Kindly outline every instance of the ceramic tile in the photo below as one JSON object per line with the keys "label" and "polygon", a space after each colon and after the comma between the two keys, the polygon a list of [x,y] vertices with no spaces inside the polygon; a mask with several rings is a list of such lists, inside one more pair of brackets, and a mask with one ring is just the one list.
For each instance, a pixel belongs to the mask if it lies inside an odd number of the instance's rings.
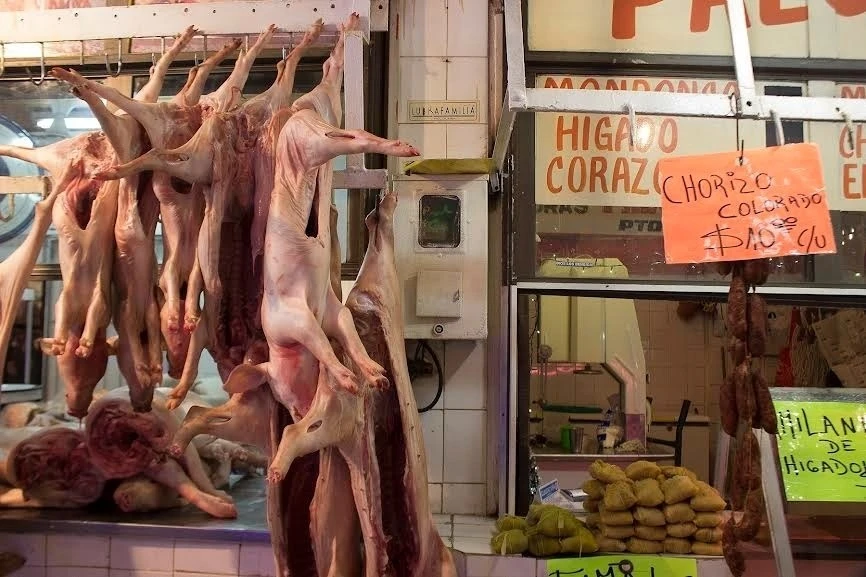
{"label": "ceramic tile", "polygon": [[30,567],[45,566],[46,562],[46,536],[42,534],[30,533],[13,534],[11,533],[2,533],[0,536],[0,543],[2,543],[5,551],[12,552],[22,556],[26,559],[25,567]]}
{"label": "ceramic tile", "polygon": [[240,548],[239,576],[243,577],[247,576],[256,577],[274,577],[276,573],[273,551],[270,545],[243,543]]}
{"label": "ceramic tile", "polygon": [[462,537],[464,538],[454,537],[454,548],[468,554],[467,557],[467,565],[472,554],[479,555],[492,555],[492,552],[489,537],[485,538],[478,538]]}
{"label": "ceramic tile", "polygon": [[453,526],[449,523],[435,523],[436,530],[440,537],[444,539],[448,538],[452,538]]}
{"label": "ceramic tile", "polygon": [[10,577],[46,577],[46,568],[43,566],[24,566],[10,575]]}
{"label": "ceramic tile", "polygon": [[239,544],[186,541],[177,541],[175,545],[174,560],[174,567],[175,573],[182,572],[196,572],[217,575],[237,575],[239,568]]}
{"label": "ceramic tile", "polygon": [[445,484],[443,487],[443,511],[447,513],[462,514],[470,515],[474,514],[479,515],[484,513],[486,502],[486,487],[482,484]]}
{"label": "ceramic tile", "polygon": [[447,16],[448,35],[447,54],[451,56],[469,56],[486,57],[488,50],[488,2],[465,0],[461,2],[449,2]]}
{"label": "ceramic tile", "polygon": [[434,523],[452,523],[453,515],[448,514],[434,513],[432,516]]}
{"label": "ceramic tile", "polygon": [[486,58],[458,57],[449,59],[447,65],[447,75],[446,98],[450,100],[461,100],[478,101],[478,118],[475,123],[487,124],[488,72],[488,62]]}
{"label": "ceramic tile", "polygon": [[[418,377],[412,381],[412,386],[419,409],[425,407],[431,403],[436,396],[439,384],[437,375],[434,367],[434,374],[429,376]],[[428,344],[443,366],[443,391],[436,403],[431,410],[444,409],[444,399],[447,389],[448,370],[445,367],[445,357],[444,346],[441,341],[428,341]],[[416,353],[417,341],[408,341],[406,345],[406,350],[407,358],[412,358]],[[432,363],[428,353],[425,353],[425,360]]]}
{"label": "ceramic tile", "polygon": [[47,535],[46,565],[50,567],[62,567],[66,568],[73,567],[109,567],[109,557],[110,541],[109,537],[91,536]]}
{"label": "ceramic tile", "polygon": [[433,483],[442,483],[444,450],[443,423],[443,411],[439,410],[431,410],[420,414],[420,418],[423,429],[425,447],[427,455],[428,473],[428,482]]}
{"label": "ceramic tile", "polygon": [[468,524],[464,524],[454,523],[453,528],[453,536],[455,539],[464,538],[490,539],[493,535],[495,528],[492,524],[488,525]]}
{"label": "ceramic tile", "polygon": [[428,486],[429,503],[431,512],[435,514],[442,512],[442,485],[430,483]]}
{"label": "ceramic tile", "polygon": [[491,517],[479,515],[471,515],[455,514],[453,517],[453,522],[457,524],[466,525],[471,525],[494,526],[496,522],[496,517]]}
{"label": "ceramic tile", "polygon": [[535,575],[537,560],[533,558],[527,558],[515,556],[475,555],[469,554],[466,557],[466,577],[526,577]]}
{"label": "ceramic tile", "polygon": [[141,571],[134,569],[108,569],[108,577],[172,577],[172,571]]}
{"label": "ceramic tile", "polygon": [[408,118],[408,102],[414,100],[444,100],[446,96],[447,77],[448,65],[442,58],[420,57],[400,57],[400,84],[398,122],[406,122]]}
{"label": "ceramic tile", "polygon": [[124,569],[142,571],[154,571],[171,572],[173,568],[173,542],[164,540],[126,537],[112,537],[110,545],[110,569]]}
{"label": "ceramic tile", "polygon": [[[443,124],[408,124],[404,123],[398,125],[398,138],[415,146],[420,151],[420,158],[447,158],[446,149],[447,125]],[[411,159],[399,159],[398,167],[402,167],[410,160],[418,160],[418,158]]]}
{"label": "ceramic tile", "polygon": [[46,577],[109,577],[109,572],[108,568],[82,567],[79,566],[75,567],[47,567],[46,572]]}
{"label": "ceramic tile", "polygon": [[[451,483],[484,483],[486,470],[485,454],[486,412],[475,410],[446,410],[444,416],[444,445],[447,449],[447,457],[444,462],[444,481]],[[462,511],[445,511],[458,513]]]}
{"label": "ceramic tile", "polygon": [[[486,348],[483,341],[462,341],[450,341],[444,345],[444,371],[446,376],[444,391],[444,408],[449,409],[485,409],[486,357]],[[449,145],[449,156],[452,156],[452,147]],[[448,126],[449,133],[453,127]]]}
{"label": "ceramic tile", "polygon": [[[404,7],[400,15],[400,43],[399,47],[401,56],[411,56],[425,55],[446,56],[447,37],[445,33],[448,21],[447,4],[444,0],[414,0],[400,4]],[[396,5],[391,5],[393,10]]]}

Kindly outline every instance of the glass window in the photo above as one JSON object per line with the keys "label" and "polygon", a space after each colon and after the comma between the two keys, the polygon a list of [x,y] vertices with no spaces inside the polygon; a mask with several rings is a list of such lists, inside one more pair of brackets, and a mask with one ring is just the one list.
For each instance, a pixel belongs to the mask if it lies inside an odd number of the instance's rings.
{"label": "glass window", "polygon": [[460,245],[461,237],[460,223],[461,219],[461,205],[459,197],[452,195],[423,195],[419,200],[419,211],[420,219],[418,235],[418,243],[425,248],[455,248]]}
{"label": "glass window", "polygon": [[[633,128],[627,115],[537,113],[519,117],[516,142],[517,188],[533,192],[518,196],[513,210],[517,241],[514,258],[518,278],[620,278],[713,283],[721,281],[713,264],[665,265],[658,163],[664,157],[736,150],[737,142],[744,141],[746,149],[777,145],[777,135],[773,122],[661,117],[637,117]],[[836,255],[796,256],[772,259],[772,284],[862,284],[866,268],[866,247],[864,202],[863,145],[866,140],[856,126],[850,136],[844,124],[782,121],[785,143],[812,141],[820,146],[838,251]],[[538,73],[533,83],[538,87],[625,90],[688,93],[734,94],[737,82],[727,77],[556,75]],[[826,82],[804,83],[765,81],[757,85],[766,94],[792,96],[802,95],[859,97],[866,85]],[[606,266],[574,267],[569,259],[604,259]]]}

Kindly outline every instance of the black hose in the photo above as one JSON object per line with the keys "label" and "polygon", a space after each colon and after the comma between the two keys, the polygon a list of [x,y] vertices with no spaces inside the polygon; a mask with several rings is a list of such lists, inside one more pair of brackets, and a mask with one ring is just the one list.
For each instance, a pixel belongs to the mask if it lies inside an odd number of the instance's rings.
{"label": "black hose", "polygon": [[426,340],[419,340],[416,348],[415,357],[416,360],[423,360],[424,353],[425,351],[429,353],[436,368],[438,385],[436,393],[431,403],[424,407],[418,409],[419,414],[429,411],[437,404],[441,397],[444,386],[444,376],[440,361],[434,350],[430,346]]}

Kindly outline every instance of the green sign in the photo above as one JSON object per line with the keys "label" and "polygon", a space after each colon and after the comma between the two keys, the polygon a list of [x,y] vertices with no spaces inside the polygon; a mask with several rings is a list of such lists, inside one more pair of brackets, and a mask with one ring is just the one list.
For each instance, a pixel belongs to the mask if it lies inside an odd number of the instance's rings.
{"label": "green sign", "polygon": [[778,420],[778,452],[787,501],[832,502],[866,502],[866,405],[854,402],[786,400],[773,400]]}
{"label": "green sign", "polygon": [[547,572],[549,577],[697,577],[697,563],[694,558],[678,557],[667,557],[656,555],[621,554],[617,555],[596,555],[578,558],[571,558],[551,559],[547,561]]}

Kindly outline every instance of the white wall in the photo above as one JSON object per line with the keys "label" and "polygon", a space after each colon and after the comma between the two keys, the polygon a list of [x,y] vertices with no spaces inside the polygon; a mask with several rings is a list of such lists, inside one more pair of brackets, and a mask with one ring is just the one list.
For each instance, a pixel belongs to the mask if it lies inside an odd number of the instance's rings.
{"label": "white wall", "polygon": [[[391,106],[391,136],[406,140],[418,147],[423,158],[485,158],[488,150],[488,4],[486,0],[391,0],[391,34],[398,34],[396,66],[392,65]],[[488,494],[495,490],[495,480],[487,471],[493,440],[488,438],[487,417],[488,406],[486,369],[487,341],[430,342],[442,362],[445,379],[443,396],[433,409],[421,415],[427,449],[429,488],[433,513],[479,514],[496,513],[488,508]],[[470,124],[407,124],[407,100],[476,100],[480,101],[479,122]],[[428,404],[435,395],[436,379],[414,384],[419,407]],[[408,354],[414,354],[414,343],[408,342]]]}

